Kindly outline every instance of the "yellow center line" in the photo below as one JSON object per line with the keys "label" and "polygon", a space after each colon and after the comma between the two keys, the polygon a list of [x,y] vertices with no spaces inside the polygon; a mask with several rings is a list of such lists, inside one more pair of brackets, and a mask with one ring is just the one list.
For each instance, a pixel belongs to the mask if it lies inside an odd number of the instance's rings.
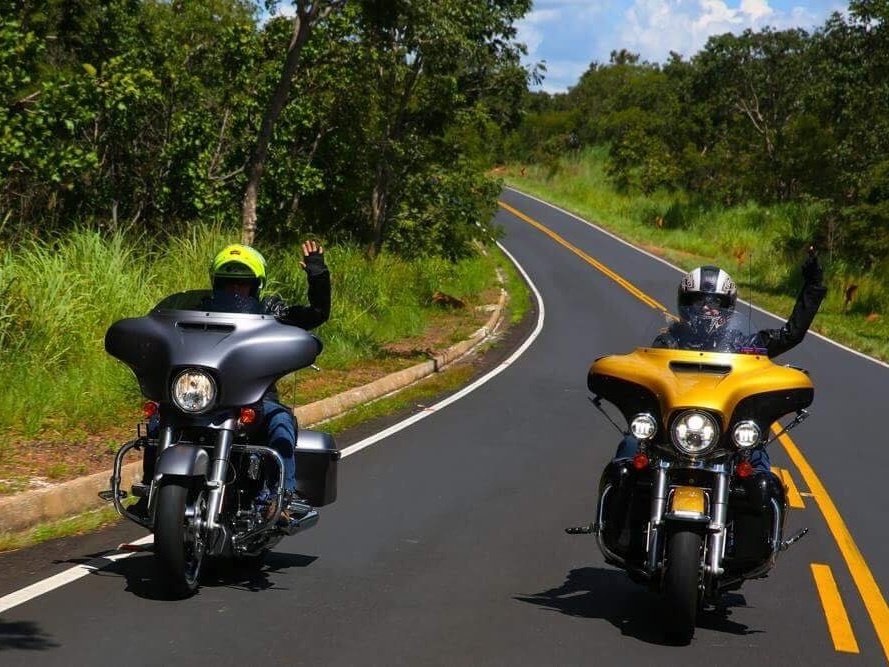
{"label": "yellow center line", "polygon": [[533,226],[584,260],[602,273],[616,282],[633,295],[647,305],[662,312],[667,312],[667,308],[640,290],[631,283],[595,259],[567,241],[556,233],[523,213],[502,201],[497,201],[500,206],[513,215]]}
{"label": "yellow center line", "polygon": [[873,624],[887,660],[889,663],[889,608],[874,577],[839,512],[816,473],[790,438],[784,434],[778,437],[788,455],[800,472],[807,484],[838,545]]}
{"label": "yellow center line", "polygon": [[831,637],[837,651],[859,654],[859,648],[832,572],[828,565],[812,563],[811,569],[822,604]]}
{"label": "yellow center line", "polygon": [[[799,470],[837,543],[862,598],[886,657],[889,663],[889,608],[865,560],[835,505],[817,475],[788,436],[784,434],[778,437],[790,458]],[[599,262],[569,243],[556,233],[504,202],[498,201],[499,205],[513,215],[538,229],[626,289],[630,293],[648,305],[666,313],[666,308]]]}

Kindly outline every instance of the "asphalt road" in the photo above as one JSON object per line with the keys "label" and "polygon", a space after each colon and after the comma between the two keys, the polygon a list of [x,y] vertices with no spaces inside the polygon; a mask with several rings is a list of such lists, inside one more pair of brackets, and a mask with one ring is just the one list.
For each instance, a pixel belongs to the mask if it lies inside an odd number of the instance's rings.
{"label": "asphalt road", "polygon": [[[725,613],[704,612],[690,647],[664,646],[659,621],[664,610],[654,596],[602,561],[592,537],[565,535],[564,527],[591,521],[599,472],[614,450],[618,436],[588,402],[584,376],[596,356],[628,350],[638,342],[639,323],[651,317],[651,308],[578,253],[584,253],[671,308],[680,272],[563,213],[510,191],[502,201],[550,230],[549,235],[504,208],[497,217],[507,232],[503,242],[541,294],[542,329],[522,355],[496,367],[500,372],[478,388],[415,423],[345,457],[340,464],[339,501],[324,510],[318,527],[281,542],[259,573],[237,572],[207,584],[191,599],[167,602],[154,595],[151,553],[137,553],[12,607],[8,595],[49,575],[107,554],[119,543],[144,534],[129,525],[0,557],[0,665],[212,664],[217,665],[416,665],[885,664],[889,649],[886,597],[889,586],[889,551],[881,509],[889,505],[889,450],[883,444],[882,410],[889,369],[811,335],[780,360],[809,368],[817,390],[811,418],[791,434],[795,459],[777,442],[771,457],[800,491],[802,507],[791,511],[787,531],[809,526],[810,534],[782,555],[768,579],[750,582],[728,598]],[[811,564],[829,566],[841,600],[823,605]],[[848,631],[827,629],[841,621],[847,612]],[[756,315],[764,327],[781,323]]]}

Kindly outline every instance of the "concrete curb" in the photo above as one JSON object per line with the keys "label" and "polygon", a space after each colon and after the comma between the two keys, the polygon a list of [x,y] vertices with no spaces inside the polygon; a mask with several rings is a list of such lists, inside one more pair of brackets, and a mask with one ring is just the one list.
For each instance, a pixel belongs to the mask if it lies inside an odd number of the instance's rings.
{"label": "concrete curb", "polygon": [[[307,427],[340,415],[354,408],[398,391],[440,370],[463,356],[490,336],[500,324],[508,296],[502,288],[500,298],[486,324],[465,340],[450,347],[426,361],[362,386],[348,390],[337,395],[295,408],[294,412],[300,426]],[[23,492],[0,498],[0,533],[22,531],[41,523],[61,519],[94,509],[111,506],[97,497],[99,491],[109,488],[112,471],[108,470],[40,489]],[[126,488],[141,478],[141,460],[124,466],[122,472],[122,486]]]}

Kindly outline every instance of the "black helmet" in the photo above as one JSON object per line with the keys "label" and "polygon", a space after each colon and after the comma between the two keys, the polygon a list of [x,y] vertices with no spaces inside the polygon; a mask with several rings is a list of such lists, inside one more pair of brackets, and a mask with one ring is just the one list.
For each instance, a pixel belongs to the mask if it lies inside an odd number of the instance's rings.
{"label": "black helmet", "polygon": [[683,277],[678,288],[677,304],[680,317],[689,323],[695,332],[701,335],[712,335],[725,325],[734,310],[737,297],[737,289],[735,283],[726,272],[716,266],[704,266],[693,269]]}

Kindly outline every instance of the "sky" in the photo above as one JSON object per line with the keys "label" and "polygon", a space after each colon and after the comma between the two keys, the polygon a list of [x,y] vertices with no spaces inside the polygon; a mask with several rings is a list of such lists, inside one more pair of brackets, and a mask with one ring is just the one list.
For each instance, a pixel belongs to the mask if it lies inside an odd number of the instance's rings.
{"label": "sky", "polygon": [[532,11],[516,24],[518,30],[517,41],[524,43],[530,52],[524,60],[526,65],[545,60],[547,70],[543,84],[533,89],[552,93],[568,91],[593,62],[608,64],[612,51],[624,48],[651,63],[666,63],[672,50],[680,54],[686,60],[702,49],[709,36],[728,32],[739,34],[748,29],[755,31],[768,27],[778,30],[798,27],[810,32],[822,27],[834,10],[845,14],[847,3],[834,0],[534,0]]}

